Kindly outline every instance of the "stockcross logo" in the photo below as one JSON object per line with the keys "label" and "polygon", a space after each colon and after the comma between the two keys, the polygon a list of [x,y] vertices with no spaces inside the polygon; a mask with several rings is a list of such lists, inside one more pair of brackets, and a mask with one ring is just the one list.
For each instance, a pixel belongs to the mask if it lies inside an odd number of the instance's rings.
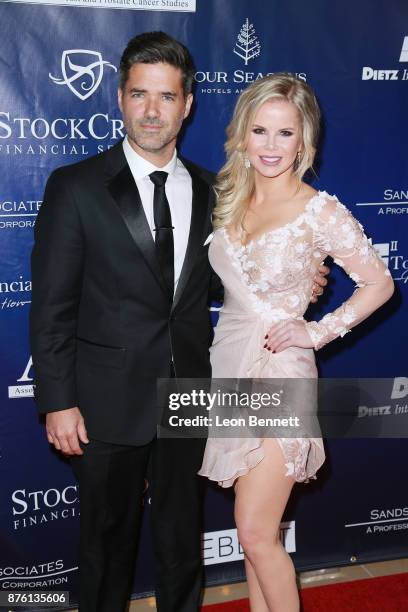
{"label": "stockcross logo", "polygon": [[70,484],[62,489],[58,488],[42,489],[31,491],[25,488],[14,490],[11,496],[13,529],[18,530],[43,525],[52,521],[76,518],[79,514],[79,504],[78,489],[77,485]]}
{"label": "stockcross logo", "polygon": [[87,99],[95,93],[101,83],[104,73],[104,67],[107,66],[117,72],[116,67],[107,61],[103,60],[100,52],[81,49],[64,50],[61,59],[61,68],[62,78],[54,77],[49,72],[49,77],[56,85],[66,85],[71,91],[76,96],[83,101]]}
{"label": "stockcross logo", "polygon": [[261,45],[255,33],[254,25],[250,23],[248,17],[242,26],[240,31],[237,37],[237,41],[233,51],[237,55],[244,60],[246,66],[248,65],[248,61],[260,55]]}

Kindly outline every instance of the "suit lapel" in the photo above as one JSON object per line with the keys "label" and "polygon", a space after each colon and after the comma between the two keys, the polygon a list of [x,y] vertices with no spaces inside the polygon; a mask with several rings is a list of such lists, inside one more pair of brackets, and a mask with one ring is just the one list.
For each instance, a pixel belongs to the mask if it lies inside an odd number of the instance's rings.
{"label": "suit lapel", "polygon": [[187,248],[179,280],[173,302],[173,311],[178,303],[193,269],[198,249],[203,246],[204,232],[207,225],[207,216],[209,208],[209,186],[188,163],[184,158],[183,163],[191,175],[193,196],[192,203],[192,212],[189,236]]}
{"label": "suit lapel", "polygon": [[157,279],[167,298],[168,296],[168,291],[162,275],[156,254],[154,241],[145,215],[139,192],[123,152],[121,142],[109,151],[110,155],[107,156],[107,187],[118,208],[131,236],[138,247],[147,264]]}

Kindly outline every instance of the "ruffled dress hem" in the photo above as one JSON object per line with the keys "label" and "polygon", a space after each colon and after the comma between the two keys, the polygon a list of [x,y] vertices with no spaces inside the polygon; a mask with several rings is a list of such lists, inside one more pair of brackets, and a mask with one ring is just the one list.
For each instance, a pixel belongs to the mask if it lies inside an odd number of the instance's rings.
{"label": "ruffled dress hem", "polygon": [[238,468],[234,468],[232,475],[226,476],[225,474],[226,470],[220,466],[220,462],[213,455],[213,461],[204,461],[203,465],[198,474],[211,480],[217,482],[219,486],[225,488],[232,487],[237,478],[246,475],[250,470],[254,468],[264,459],[265,455],[264,450],[261,443],[261,445],[250,450],[241,458],[247,463],[243,466]]}
{"label": "ruffled dress hem", "polygon": [[[241,448],[229,453],[229,458],[226,462],[226,453],[223,454],[223,459],[221,463],[219,452],[206,452],[203,464],[198,474],[218,483],[223,488],[231,487],[239,477],[246,475],[264,459],[265,455],[262,438],[255,447],[248,449],[243,455]],[[325,458],[324,449],[315,440],[305,439],[293,439],[300,447],[295,455],[289,452],[291,446],[285,446],[284,441],[278,438],[277,440],[281,448],[287,469],[286,476],[293,476],[296,482],[307,483],[311,480],[317,480],[316,473],[324,462]],[[236,463],[240,467],[234,467]]]}

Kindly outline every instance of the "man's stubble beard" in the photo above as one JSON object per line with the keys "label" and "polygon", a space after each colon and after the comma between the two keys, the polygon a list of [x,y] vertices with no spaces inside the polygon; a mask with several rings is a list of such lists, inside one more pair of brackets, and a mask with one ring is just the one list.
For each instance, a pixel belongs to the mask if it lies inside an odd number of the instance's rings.
{"label": "man's stubble beard", "polygon": [[153,134],[147,134],[136,120],[134,123],[125,123],[125,128],[129,139],[141,149],[150,153],[158,153],[165,149],[169,144],[176,140],[183,122],[183,118],[180,118],[178,126],[169,126],[165,123],[155,122],[151,122],[151,125],[159,125],[162,129],[159,133]]}

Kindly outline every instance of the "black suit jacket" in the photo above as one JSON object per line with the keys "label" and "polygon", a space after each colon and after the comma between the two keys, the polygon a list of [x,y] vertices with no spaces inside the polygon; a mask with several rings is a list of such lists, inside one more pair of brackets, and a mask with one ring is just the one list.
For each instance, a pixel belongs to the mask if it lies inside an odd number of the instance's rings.
{"label": "black suit jacket", "polygon": [[154,244],[136,186],[120,142],[107,152],[53,172],[48,181],[43,202],[35,227],[35,243],[32,255],[32,276],[33,286],[30,328],[38,408],[42,413],[80,406],[90,438],[121,444],[146,444],[156,433],[156,381],[158,377],[169,377],[172,358],[177,377],[210,377],[209,349],[212,334],[208,308],[209,298],[220,298],[220,285],[208,263],[206,239],[211,232],[211,214],[214,202],[211,174],[188,161],[182,160],[192,177],[193,196],[191,224],[187,251],[173,303],[169,299],[155,253]]}

